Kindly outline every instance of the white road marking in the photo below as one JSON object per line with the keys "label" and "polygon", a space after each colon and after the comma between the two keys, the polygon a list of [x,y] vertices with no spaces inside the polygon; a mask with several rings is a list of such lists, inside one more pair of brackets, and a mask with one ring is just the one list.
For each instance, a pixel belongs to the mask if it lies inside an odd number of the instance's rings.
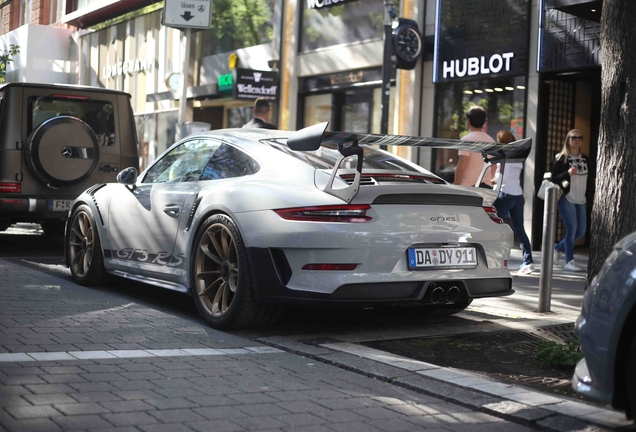
{"label": "white road marking", "polygon": [[88,351],[52,352],[20,353],[0,353],[0,362],[54,361],[75,360],[89,360],[122,358],[185,356],[233,355],[262,354],[267,354],[284,353],[285,351],[276,348],[264,346],[258,347],[250,347],[219,349],[183,349],[161,350],[122,350]]}

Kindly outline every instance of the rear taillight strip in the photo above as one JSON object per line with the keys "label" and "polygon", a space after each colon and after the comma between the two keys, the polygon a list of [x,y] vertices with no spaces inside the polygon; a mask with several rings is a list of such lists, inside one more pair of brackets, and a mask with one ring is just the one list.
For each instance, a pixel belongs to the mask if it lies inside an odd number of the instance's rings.
{"label": "rear taillight strip", "polygon": [[19,183],[0,183],[0,193],[20,193],[21,191],[21,184]]}
{"label": "rear taillight strip", "polygon": [[483,207],[484,210],[490,218],[492,220],[496,223],[499,224],[504,224],[504,220],[502,218],[498,217],[497,210],[495,207]]}
{"label": "rear taillight strip", "polygon": [[367,210],[371,208],[369,205],[340,205],[338,206],[299,207],[297,208],[279,209],[274,211],[283,219],[288,220],[314,222],[328,222],[351,223],[361,223],[370,221],[372,218],[366,215]]}

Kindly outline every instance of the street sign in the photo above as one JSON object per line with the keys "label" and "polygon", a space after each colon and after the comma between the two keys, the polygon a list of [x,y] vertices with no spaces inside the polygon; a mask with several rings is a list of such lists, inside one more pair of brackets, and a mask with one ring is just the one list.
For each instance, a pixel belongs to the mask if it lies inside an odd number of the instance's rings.
{"label": "street sign", "polygon": [[208,29],[211,25],[211,14],[212,0],[165,0],[165,4],[162,17],[162,23],[164,26],[182,29],[192,28],[193,29]]}

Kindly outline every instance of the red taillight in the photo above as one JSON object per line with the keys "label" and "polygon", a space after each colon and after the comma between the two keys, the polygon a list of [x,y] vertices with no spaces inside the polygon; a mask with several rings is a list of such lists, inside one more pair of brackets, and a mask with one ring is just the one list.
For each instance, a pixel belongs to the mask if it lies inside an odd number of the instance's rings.
{"label": "red taillight", "polygon": [[21,184],[19,183],[0,183],[0,193],[20,193],[21,191]]}
{"label": "red taillight", "polygon": [[504,260],[504,267],[508,267],[508,260]]}
{"label": "red taillight", "polygon": [[366,215],[366,211],[372,208],[368,205],[340,205],[338,206],[302,207],[298,208],[280,209],[274,211],[282,218],[288,220],[316,222],[335,222],[358,223],[366,222],[372,219],[371,217]]}
{"label": "red taillight", "polygon": [[497,211],[495,207],[483,207],[484,210],[488,215],[493,222],[500,224],[504,224],[504,220],[497,215]]}
{"label": "red taillight", "polygon": [[349,270],[347,271],[354,270],[357,266],[357,264],[307,264],[301,268],[304,270],[332,270],[330,271],[337,270]]}

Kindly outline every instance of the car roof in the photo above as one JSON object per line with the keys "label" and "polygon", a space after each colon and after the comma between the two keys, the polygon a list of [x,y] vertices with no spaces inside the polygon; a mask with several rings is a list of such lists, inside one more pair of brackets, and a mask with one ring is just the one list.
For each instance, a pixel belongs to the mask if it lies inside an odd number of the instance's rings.
{"label": "car roof", "polygon": [[64,89],[80,91],[84,91],[108,93],[113,94],[113,93],[125,95],[131,97],[129,93],[123,91],[117,90],[108,89],[100,87],[86,86],[82,85],[60,84],[39,83],[21,82],[11,82],[0,85],[0,92],[6,88],[11,87],[20,87],[54,89]]}

